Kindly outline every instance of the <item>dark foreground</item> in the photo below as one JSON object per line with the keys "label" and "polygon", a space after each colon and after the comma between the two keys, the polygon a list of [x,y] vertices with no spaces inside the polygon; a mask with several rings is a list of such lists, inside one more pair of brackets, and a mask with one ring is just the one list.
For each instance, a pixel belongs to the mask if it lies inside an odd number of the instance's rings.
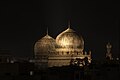
{"label": "dark foreground", "polygon": [[120,75],[119,77],[120,71],[120,62],[119,60],[117,61],[107,61],[100,63],[102,62],[93,62],[87,66],[80,67],[78,66],[73,65],[60,67],[55,67],[49,68],[42,70],[36,68],[33,63],[6,63],[8,64],[2,63],[0,65],[0,80],[120,80]]}

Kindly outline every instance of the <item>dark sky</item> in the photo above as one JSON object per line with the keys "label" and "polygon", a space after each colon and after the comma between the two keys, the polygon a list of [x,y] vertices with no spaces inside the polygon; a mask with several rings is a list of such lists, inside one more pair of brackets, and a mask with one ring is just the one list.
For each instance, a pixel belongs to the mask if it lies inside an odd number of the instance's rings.
{"label": "dark sky", "polygon": [[119,11],[119,4],[116,3],[110,0],[108,2],[106,1],[99,1],[95,0],[93,1],[87,0],[89,1],[83,0],[55,0],[35,0],[31,1],[19,0],[21,1],[15,0],[16,1],[8,0],[10,1],[6,1],[0,2],[0,48],[10,50],[14,55],[23,56],[32,56],[33,54],[33,48],[36,41],[46,34],[46,29],[48,26],[49,30],[49,35],[51,35],[54,39],[60,33],[64,30],[67,29],[68,20],[72,21],[71,22],[71,28],[75,30],[77,32],[81,34],[84,39],[85,43],[85,51],[87,51],[91,50],[92,52],[93,57],[97,59],[97,58],[102,59],[105,57],[106,49],[105,45],[109,42],[113,45],[112,52],[114,56],[118,56],[119,52],[119,23],[120,25],[119,18],[120,20]]}

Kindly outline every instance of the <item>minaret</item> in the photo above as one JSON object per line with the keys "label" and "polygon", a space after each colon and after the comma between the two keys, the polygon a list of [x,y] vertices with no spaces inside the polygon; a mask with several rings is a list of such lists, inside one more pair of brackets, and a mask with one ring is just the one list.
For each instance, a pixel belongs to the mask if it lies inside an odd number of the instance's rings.
{"label": "minaret", "polygon": [[112,60],[112,55],[111,50],[112,46],[109,42],[106,46],[107,49],[106,58],[110,58],[108,59]]}

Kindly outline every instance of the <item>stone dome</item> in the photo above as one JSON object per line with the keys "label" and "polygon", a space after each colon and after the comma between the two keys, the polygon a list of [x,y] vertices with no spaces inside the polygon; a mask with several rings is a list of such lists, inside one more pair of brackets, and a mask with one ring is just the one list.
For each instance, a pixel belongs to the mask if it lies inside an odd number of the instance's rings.
{"label": "stone dome", "polygon": [[56,43],[60,46],[66,48],[78,48],[83,49],[84,47],[84,42],[82,36],[77,35],[77,34],[74,30],[69,27],[69,28],[64,31],[57,36],[56,39]]}
{"label": "stone dome", "polygon": [[42,38],[35,43],[34,49],[35,53],[48,53],[50,51],[55,51],[56,44],[55,39],[54,39],[50,36],[48,34]]}

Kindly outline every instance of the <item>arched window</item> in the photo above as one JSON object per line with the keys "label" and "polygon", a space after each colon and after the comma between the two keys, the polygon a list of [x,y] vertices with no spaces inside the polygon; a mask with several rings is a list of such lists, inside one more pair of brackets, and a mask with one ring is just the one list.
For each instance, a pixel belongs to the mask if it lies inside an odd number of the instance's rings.
{"label": "arched window", "polygon": [[69,54],[69,52],[66,53]]}

